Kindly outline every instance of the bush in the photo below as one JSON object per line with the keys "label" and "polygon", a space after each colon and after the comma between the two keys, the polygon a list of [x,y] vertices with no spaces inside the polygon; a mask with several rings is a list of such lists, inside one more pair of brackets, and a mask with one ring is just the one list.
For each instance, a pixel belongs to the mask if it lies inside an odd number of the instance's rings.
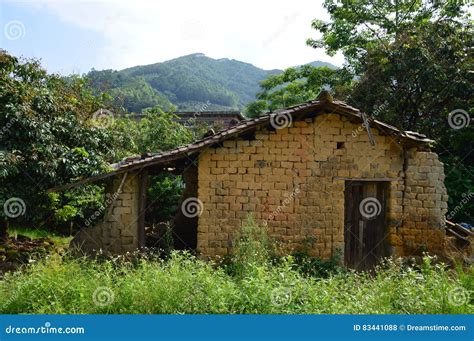
{"label": "bush", "polygon": [[174,252],[167,261],[154,257],[143,257],[138,254],[104,260],[76,259],[66,256],[52,256],[19,272],[7,274],[0,284],[0,313],[93,313],[196,314],[200,313],[259,314],[287,313],[296,314],[322,313],[327,314],[341,313],[352,314],[412,314],[416,313],[447,314],[474,313],[473,301],[468,298],[474,287],[474,269],[452,271],[440,264],[434,264],[428,257],[419,268],[410,267],[400,261],[388,260],[378,268],[375,274],[349,272],[332,274],[322,279],[304,276],[296,269],[290,257],[276,265],[264,266],[253,263],[252,270],[242,277],[231,276],[211,263],[201,261],[189,254]]}

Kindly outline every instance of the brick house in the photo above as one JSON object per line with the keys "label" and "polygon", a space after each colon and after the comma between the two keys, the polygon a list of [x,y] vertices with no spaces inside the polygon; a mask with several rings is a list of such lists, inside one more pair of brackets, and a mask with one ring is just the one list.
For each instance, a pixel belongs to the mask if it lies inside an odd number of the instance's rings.
{"label": "brick house", "polygon": [[281,241],[288,253],[304,248],[313,256],[327,258],[342,252],[346,265],[357,268],[371,268],[380,257],[391,255],[407,256],[422,251],[443,254],[446,242],[445,217],[448,199],[444,182],[443,165],[436,154],[430,151],[431,140],[420,134],[400,130],[377,120],[342,102],[334,100],[323,91],[316,100],[248,120],[189,145],[162,153],[130,158],[114,165],[114,171],[84,180],[71,186],[109,178],[108,208],[101,222],[92,227],[83,228],[72,242],[86,251],[101,249],[116,253],[131,251],[144,245],[147,175],[168,172],[182,174],[186,185],[180,204],[181,209],[174,220],[174,231],[178,248],[194,249],[203,257],[227,254],[231,249],[233,237],[250,212],[258,223],[267,227],[269,235]]}

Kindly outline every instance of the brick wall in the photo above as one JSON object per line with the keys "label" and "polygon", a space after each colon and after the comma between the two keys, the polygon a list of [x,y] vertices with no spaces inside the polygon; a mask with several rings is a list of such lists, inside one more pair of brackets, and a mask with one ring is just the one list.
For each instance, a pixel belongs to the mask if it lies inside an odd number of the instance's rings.
{"label": "brick wall", "polygon": [[99,250],[119,254],[138,249],[138,223],[139,201],[139,175],[136,173],[128,173],[122,185],[123,175],[120,175],[114,178],[112,183],[107,190],[106,202],[107,207],[103,213],[104,218],[96,220],[92,217],[87,220],[91,222],[89,227],[83,228],[74,238],[71,243],[72,246],[80,247],[83,251],[91,253]]}
{"label": "brick wall", "polygon": [[[416,224],[417,215],[409,215],[404,223],[403,208],[404,192],[403,167],[405,154],[401,146],[389,137],[380,135],[376,129],[371,130],[377,143],[374,147],[369,143],[367,133],[361,125],[349,122],[346,118],[336,114],[323,114],[314,120],[296,121],[288,128],[277,129],[273,131],[263,128],[256,132],[254,140],[226,140],[221,148],[209,149],[200,154],[198,172],[198,197],[203,202],[204,210],[199,219],[197,250],[204,256],[224,255],[230,251],[232,238],[250,212],[260,224],[266,225],[271,236],[283,242],[288,251],[295,251],[309,245],[312,256],[327,258],[344,249],[344,184],[347,179],[389,179],[390,185],[387,211],[389,239],[394,248],[392,252],[398,254],[406,253],[403,248],[407,246],[403,237],[416,243],[429,241],[431,231],[442,223],[446,199],[442,183],[442,165],[434,161],[432,153],[413,153],[408,159],[409,192],[413,186],[411,182],[419,172],[426,170],[421,164],[428,163],[437,176],[426,173],[426,196],[419,197],[425,210],[419,212],[425,224]],[[420,237],[412,237],[413,223]],[[411,206],[407,200],[405,207]]]}
{"label": "brick wall", "polygon": [[447,203],[448,197],[444,181],[445,177],[443,164],[439,161],[438,157],[435,153],[418,151],[412,149],[407,152],[406,187],[404,198],[404,214],[403,227],[400,229],[397,244],[400,255],[414,254],[418,254],[422,251],[429,251],[441,254],[445,251],[445,216],[447,212]]}

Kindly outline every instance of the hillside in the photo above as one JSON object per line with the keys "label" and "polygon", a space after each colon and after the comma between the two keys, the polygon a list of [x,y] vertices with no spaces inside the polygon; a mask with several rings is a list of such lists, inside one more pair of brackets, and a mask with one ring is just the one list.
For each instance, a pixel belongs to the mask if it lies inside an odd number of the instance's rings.
{"label": "hillside", "polygon": [[[255,94],[259,91],[259,82],[270,75],[280,73],[282,70],[264,70],[247,63],[231,59],[212,59],[199,52],[160,63],[134,67],[118,71],[113,70],[91,71],[87,76],[91,81],[92,86],[99,90],[109,92],[117,101],[121,105],[131,112],[138,112],[147,107],[158,105],[166,109],[174,105],[180,110],[220,110],[241,109],[255,98]],[[309,64],[316,66],[322,66],[335,67],[328,63],[316,61]]]}

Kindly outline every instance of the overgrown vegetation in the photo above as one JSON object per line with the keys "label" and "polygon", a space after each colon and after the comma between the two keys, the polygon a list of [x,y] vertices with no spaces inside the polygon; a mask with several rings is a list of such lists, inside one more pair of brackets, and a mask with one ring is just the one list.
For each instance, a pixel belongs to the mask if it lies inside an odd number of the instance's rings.
{"label": "overgrown vegetation", "polygon": [[[178,123],[175,116],[156,107],[148,108],[143,111],[144,117],[140,122],[125,114],[115,106],[109,95],[94,93],[85,80],[79,77],[64,78],[48,74],[37,61],[20,59],[0,50],[0,126],[0,179],[2,183],[0,190],[0,244],[7,236],[7,230],[10,223],[31,228],[42,226],[59,233],[72,233],[87,225],[87,220],[96,212],[104,212],[104,187],[91,185],[58,193],[46,193],[47,189],[108,171],[108,164],[119,161],[124,157],[151,152],[159,152],[189,143],[195,136],[192,130]],[[179,187],[167,188],[167,179],[152,179],[154,191],[150,192],[152,202],[159,198],[152,197],[163,183],[164,188],[161,192],[173,190],[179,195]],[[18,209],[18,215],[13,218],[6,215],[3,205],[9,199],[13,200],[12,209]],[[174,196],[162,197],[160,203],[168,205]]]}
{"label": "overgrown vegetation", "polygon": [[157,256],[136,254],[104,259],[76,258],[54,254],[41,262],[17,272],[8,274],[0,284],[0,313],[142,313],[146,314],[187,313],[191,314],[206,313],[224,314],[279,313],[353,313],[357,314],[406,313],[474,313],[473,302],[467,297],[462,300],[453,300],[453,293],[468,293],[474,291],[474,268],[464,270],[460,268],[454,271],[428,257],[420,265],[410,266],[400,260],[388,260],[379,267],[375,275],[345,271],[337,271],[337,266],[321,277],[319,269],[329,265],[321,263],[306,264],[303,268],[292,256],[275,259],[270,257],[272,251],[264,230],[251,222],[244,226],[235,244],[237,248],[230,262],[235,272],[211,262],[204,262],[187,253],[173,253],[165,260]]}

